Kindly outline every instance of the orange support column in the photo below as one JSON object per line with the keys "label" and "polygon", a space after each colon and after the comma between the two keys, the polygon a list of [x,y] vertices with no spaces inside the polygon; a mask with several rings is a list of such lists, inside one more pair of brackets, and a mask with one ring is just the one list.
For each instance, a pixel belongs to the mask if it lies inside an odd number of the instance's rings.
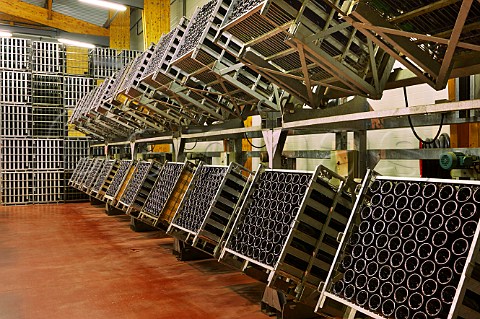
{"label": "orange support column", "polygon": [[144,6],[142,18],[143,24],[144,45],[145,49],[152,43],[157,43],[160,38],[162,34],[170,32],[170,0],[144,0]]}

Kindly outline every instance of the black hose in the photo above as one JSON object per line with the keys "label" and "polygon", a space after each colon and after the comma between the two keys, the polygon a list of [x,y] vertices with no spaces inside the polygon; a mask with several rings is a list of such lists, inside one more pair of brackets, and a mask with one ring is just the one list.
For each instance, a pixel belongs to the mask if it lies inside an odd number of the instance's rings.
{"label": "black hose", "polygon": [[[409,124],[412,131],[414,135],[422,144],[427,145],[435,144],[439,137],[441,133],[443,126],[444,122],[445,114],[442,113],[441,120],[441,122],[438,130],[437,133],[433,139],[429,141],[424,140],[420,137],[416,131],[411,119],[410,114],[408,117]],[[407,109],[409,106],[406,87],[403,87],[405,102]]]}

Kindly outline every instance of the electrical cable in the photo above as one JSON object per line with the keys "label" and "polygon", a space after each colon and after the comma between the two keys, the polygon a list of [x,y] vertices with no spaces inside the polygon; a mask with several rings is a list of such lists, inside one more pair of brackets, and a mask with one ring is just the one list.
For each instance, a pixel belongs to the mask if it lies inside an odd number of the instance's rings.
{"label": "electrical cable", "polygon": [[[422,144],[426,145],[430,145],[435,143],[439,137],[441,133],[443,126],[445,114],[442,113],[440,125],[436,135],[435,136],[431,141],[426,141],[421,138],[417,133],[411,119],[410,115],[408,115],[408,119],[410,127],[414,135]],[[409,107],[409,106],[406,87],[403,87],[405,103],[407,108]]]}
{"label": "electrical cable", "polygon": [[260,147],[253,145],[251,141],[249,139],[246,133],[244,133],[244,136],[247,141],[253,148],[260,149],[265,147],[266,145],[266,144]]}
{"label": "electrical cable", "polygon": [[184,148],[185,151],[189,151],[192,150],[197,146],[198,140],[195,140],[195,143],[193,147],[188,149],[186,148]]}

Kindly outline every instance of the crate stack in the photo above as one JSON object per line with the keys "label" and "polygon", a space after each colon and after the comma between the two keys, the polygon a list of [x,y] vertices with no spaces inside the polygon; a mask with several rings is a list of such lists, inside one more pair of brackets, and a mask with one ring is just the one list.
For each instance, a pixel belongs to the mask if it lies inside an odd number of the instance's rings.
{"label": "crate stack", "polygon": [[116,50],[104,49],[87,50],[54,42],[35,41],[17,38],[0,38],[0,203],[4,205],[84,200],[88,197],[83,193],[69,186],[68,181],[71,177],[79,160],[88,155],[89,139],[73,127],[67,126],[67,117],[71,116],[79,99],[92,90],[95,84],[113,73],[136,55],[136,51],[123,51],[119,54]]}
{"label": "crate stack", "polygon": [[90,75],[97,79],[101,79],[113,76],[117,71],[130,62],[140,53],[140,51],[130,50],[123,50],[119,52],[115,49],[109,48],[96,48],[89,51],[89,69]]}
{"label": "crate stack", "polygon": [[66,137],[64,143],[64,200],[68,202],[87,200],[88,196],[74,188],[68,186],[68,182],[73,174],[77,164],[80,159],[86,157],[88,154],[89,141],[87,138],[75,137]]}
{"label": "crate stack", "polygon": [[[88,74],[88,50],[67,46],[66,51],[66,60],[64,80],[63,84],[64,88],[63,104],[68,118],[72,115],[78,100],[84,96],[92,90],[94,86],[94,78],[83,76],[82,75]],[[68,187],[68,182],[71,178],[77,162],[82,158],[88,155],[88,149],[89,143],[84,134],[78,131],[73,126],[68,125],[65,133],[64,156],[64,200],[69,202],[86,200],[89,197],[84,193],[72,187]]]}
{"label": "crate stack", "polygon": [[64,105],[64,90],[63,81],[65,48],[63,44],[38,41],[33,41],[32,46],[31,91],[32,113],[32,134],[33,140],[32,145],[33,179],[33,199],[35,203],[63,202],[64,172],[64,154],[63,150],[66,125],[66,115]]}
{"label": "crate stack", "polygon": [[33,190],[32,177],[32,150],[33,146],[32,133],[31,75],[31,56],[32,44],[30,40],[24,39],[0,38],[0,98],[1,134],[0,138],[1,202],[11,204],[21,204],[33,202],[32,194]]}

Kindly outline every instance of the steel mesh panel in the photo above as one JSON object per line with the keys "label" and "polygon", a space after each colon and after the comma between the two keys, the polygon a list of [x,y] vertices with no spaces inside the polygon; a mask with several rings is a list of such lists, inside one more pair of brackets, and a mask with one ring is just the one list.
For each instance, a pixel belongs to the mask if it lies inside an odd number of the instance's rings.
{"label": "steel mesh panel", "polygon": [[211,0],[206,4],[201,7],[197,12],[190,25],[187,32],[184,37],[183,43],[178,49],[177,57],[181,57],[196,47],[199,42],[204,31],[216,6],[217,6],[218,0]]}
{"label": "steel mesh panel", "polygon": [[97,178],[96,179],[94,184],[92,188],[92,191],[96,192],[100,191],[101,188],[105,180],[112,169],[116,161],[114,160],[109,160],[107,161],[106,161],[101,170]]}
{"label": "steel mesh panel", "polygon": [[452,310],[461,304],[471,304],[471,297],[466,294],[463,300],[454,300],[457,291],[463,287],[461,277],[464,272],[471,247],[477,244],[472,240],[477,232],[479,216],[477,210],[480,206],[480,188],[475,185],[464,185],[446,180],[404,180],[381,177],[370,183],[355,213],[357,218],[342,248],[342,254],[332,280],[327,287],[327,291],[338,297],[344,302],[366,310],[374,318],[392,318],[399,319],[422,318],[451,318]]}
{"label": "steel mesh panel", "polygon": [[154,216],[158,217],[160,213],[163,209],[184,167],[184,164],[176,163],[166,163],[162,169],[158,177],[157,181],[142,210]]}
{"label": "steel mesh panel", "polygon": [[99,173],[99,172],[103,167],[103,165],[105,161],[104,159],[96,159],[85,180],[83,184],[83,188],[88,191],[92,186],[96,179]]}
{"label": "steel mesh panel", "polygon": [[261,173],[258,183],[253,185],[254,189],[250,196],[246,199],[244,212],[241,216],[234,233],[228,243],[227,247],[242,255],[269,266],[274,266],[278,259],[292,227],[291,221],[295,218],[304,196],[308,188],[308,184],[312,177],[312,173],[307,173],[275,171],[266,171]]}
{"label": "steel mesh panel", "polygon": [[135,197],[141,187],[144,180],[149,171],[152,164],[149,162],[140,162],[136,165],[136,169],[134,174],[129,181],[128,185],[126,189],[121,198],[121,202],[126,205],[131,205],[135,199]]}
{"label": "steel mesh panel", "polygon": [[131,163],[131,161],[130,161],[125,160],[121,161],[120,165],[106,193],[106,196],[115,196],[118,191],[119,190],[128,171],[130,167]]}
{"label": "steel mesh panel", "polygon": [[208,212],[214,198],[217,193],[228,168],[226,167],[202,166],[199,170],[198,175],[189,187],[189,190],[185,196],[179,210],[176,215],[173,223],[179,226],[197,233],[205,217]]}

